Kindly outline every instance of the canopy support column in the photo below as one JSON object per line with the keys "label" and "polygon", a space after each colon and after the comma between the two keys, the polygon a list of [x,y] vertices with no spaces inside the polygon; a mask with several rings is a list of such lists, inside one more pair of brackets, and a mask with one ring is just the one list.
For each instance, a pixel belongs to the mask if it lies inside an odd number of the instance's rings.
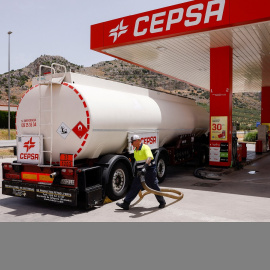
{"label": "canopy support column", "polygon": [[270,86],[266,87],[262,87],[261,96],[261,123],[264,124],[268,124],[270,127]]}
{"label": "canopy support column", "polygon": [[233,49],[229,46],[224,47],[214,48],[210,48],[210,149],[209,164],[213,166],[219,166],[226,167],[231,166],[232,160],[232,100],[233,56]]}

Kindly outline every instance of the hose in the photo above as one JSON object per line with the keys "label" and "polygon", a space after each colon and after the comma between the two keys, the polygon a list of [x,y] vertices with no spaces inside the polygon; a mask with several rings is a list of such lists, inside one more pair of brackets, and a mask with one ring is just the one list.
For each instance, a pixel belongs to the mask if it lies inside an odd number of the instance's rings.
{"label": "hose", "polygon": [[[184,196],[185,195],[181,192],[174,189],[166,188],[160,188],[160,191],[154,190],[150,188],[146,185],[144,176],[141,176],[141,183],[145,191],[144,192],[140,191],[138,195],[139,195],[140,198],[133,204],[129,206],[132,207],[133,207],[137,204],[147,195],[152,194],[167,197],[174,199],[177,201],[180,201]],[[169,193],[175,193],[179,195],[177,195],[167,194]]]}
{"label": "hose", "polygon": [[[221,180],[221,178],[217,174],[215,175],[212,170],[210,173],[208,170],[207,172],[205,167],[201,167],[203,168],[197,168],[193,173],[195,177],[203,179],[217,180]],[[204,173],[202,172],[203,170],[204,172]]]}

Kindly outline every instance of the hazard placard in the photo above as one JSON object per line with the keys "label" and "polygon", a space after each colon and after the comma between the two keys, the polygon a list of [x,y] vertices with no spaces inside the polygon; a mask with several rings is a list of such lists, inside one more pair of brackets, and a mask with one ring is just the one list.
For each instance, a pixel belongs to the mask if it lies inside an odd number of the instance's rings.
{"label": "hazard placard", "polygon": [[85,135],[88,130],[83,124],[81,121],[77,123],[72,130],[80,139]]}
{"label": "hazard placard", "polygon": [[72,154],[65,154],[61,153],[60,156],[60,166],[71,167],[75,166],[74,165],[74,155]]}
{"label": "hazard placard", "polygon": [[58,127],[57,132],[63,139],[67,139],[66,138],[69,134],[71,131],[69,127],[68,127],[63,121],[59,127]]}

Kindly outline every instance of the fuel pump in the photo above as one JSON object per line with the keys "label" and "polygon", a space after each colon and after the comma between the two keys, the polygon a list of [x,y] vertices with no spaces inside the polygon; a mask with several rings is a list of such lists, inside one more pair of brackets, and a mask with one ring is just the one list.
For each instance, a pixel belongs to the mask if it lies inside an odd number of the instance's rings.
{"label": "fuel pump", "polygon": [[238,141],[236,129],[236,127],[233,127],[232,140],[232,166],[235,167],[237,165],[238,161],[238,152],[237,154]]}

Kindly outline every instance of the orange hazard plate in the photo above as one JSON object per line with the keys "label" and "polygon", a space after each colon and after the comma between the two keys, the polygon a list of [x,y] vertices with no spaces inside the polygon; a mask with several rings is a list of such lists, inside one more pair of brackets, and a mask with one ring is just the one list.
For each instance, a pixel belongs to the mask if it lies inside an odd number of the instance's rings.
{"label": "orange hazard plate", "polygon": [[74,165],[74,155],[72,154],[60,154],[60,166],[69,167],[73,167]]}

